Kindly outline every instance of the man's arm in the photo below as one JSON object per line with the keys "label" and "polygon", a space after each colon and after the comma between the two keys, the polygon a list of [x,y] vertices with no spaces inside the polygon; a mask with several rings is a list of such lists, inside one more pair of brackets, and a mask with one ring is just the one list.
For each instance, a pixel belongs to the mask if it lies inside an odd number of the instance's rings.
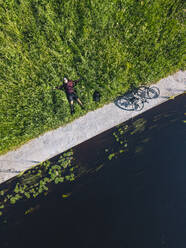
{"label": "man's arm", "polygon": [[63,90],[64,88],[64,84],[56,87],[54,87],[54,89]]}
{"label": "man's arm", "polygon": [[77,79],[79,80],[75,80],[73,81],[74,85],[75,85],[82,79]]}

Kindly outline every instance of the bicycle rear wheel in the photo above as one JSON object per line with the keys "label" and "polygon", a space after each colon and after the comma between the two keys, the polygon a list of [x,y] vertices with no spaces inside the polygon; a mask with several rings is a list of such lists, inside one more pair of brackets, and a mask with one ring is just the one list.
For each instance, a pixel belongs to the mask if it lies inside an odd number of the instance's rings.
{"label": "bicycle rear wheel", "polygon": [[118,107],[123,109],[126,110],[133,110],[133,105],[130,100],[126,97],[122,96],[121,96],[117,98],[115,102],[115,103]]}
{"label": "bicycle rear wheel", "polygon": [[160,95],[160,91],[158,87],[153,86],[147,89],[147,97],[148,99],[152,99],[156,98]]}
{"label": "bicycle rear wheel", "polygon": [[142,110],[144,106],[144,102],[140,99],[136,99],[133,103],[133,109],[137,111],[138,111]]}

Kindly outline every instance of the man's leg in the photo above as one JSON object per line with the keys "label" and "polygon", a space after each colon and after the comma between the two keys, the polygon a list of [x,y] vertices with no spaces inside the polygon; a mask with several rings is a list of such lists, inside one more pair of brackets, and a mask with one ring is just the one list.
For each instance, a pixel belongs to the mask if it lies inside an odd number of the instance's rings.
{"label": "man's leg", "polygon": [[70,103],[71,114],[74,114],[74,109],[73,100],[71,100]]}
{"label": "man's leg", "polygon": [[84,108],[84,107],[80,99],[78,97],[77,100],[78,104],[79,103],[82,108],[83,110]]}

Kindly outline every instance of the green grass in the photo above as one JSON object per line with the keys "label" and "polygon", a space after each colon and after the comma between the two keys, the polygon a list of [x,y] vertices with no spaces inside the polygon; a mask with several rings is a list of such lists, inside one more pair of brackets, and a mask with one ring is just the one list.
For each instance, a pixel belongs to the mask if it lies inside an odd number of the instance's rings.
{"label": "green grass", "polygon": [[[185,67],[183,56],[184,48],[184,13],[184,0],[157,0],[151,1],[123,0],[21,0],[0,0],[0,154],[4,153],[47,131],[58,127],[85,113],[76,105],[76,115],[71,118],[68,102],[63,91],[53,91],[52,88],[61,84],[61,80],[65,75],[72,79],[83,78],[77,87],[77,91],[81,99],[86,105],[86,111],[92,110],[112,100],[118,95],[127,91],[132,84],[137,86],[143,83],[152,83],[180,69]],[[95,89],[99,90],[102,96],[100,105],[92,102],[92,94]]]}

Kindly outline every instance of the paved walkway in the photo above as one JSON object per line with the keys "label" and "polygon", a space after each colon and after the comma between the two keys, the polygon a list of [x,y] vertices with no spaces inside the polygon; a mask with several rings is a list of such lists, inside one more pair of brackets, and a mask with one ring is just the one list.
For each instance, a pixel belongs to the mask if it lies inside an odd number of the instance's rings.
{"label": "paved walkway", "polygon": [[14,176],[24,170],[38,163],[46,160],[56,155],[101,133],[145,111],[168,100],[171,96],[175,96],[186,92],[186,71],[179,71],[173,75],[159,81],[156,85],[160,90],[160,95],[157,99],[149,100],[149,103],[145,103],[143,110],[139,112],[133,111],[126,111],[119,108],[113,103],[108,104],[101,108],[90,112],[69,124],[52,131],[50,131],[31,141],[16,150],[11,151],[4,155],[0,156],[0,183]]}

